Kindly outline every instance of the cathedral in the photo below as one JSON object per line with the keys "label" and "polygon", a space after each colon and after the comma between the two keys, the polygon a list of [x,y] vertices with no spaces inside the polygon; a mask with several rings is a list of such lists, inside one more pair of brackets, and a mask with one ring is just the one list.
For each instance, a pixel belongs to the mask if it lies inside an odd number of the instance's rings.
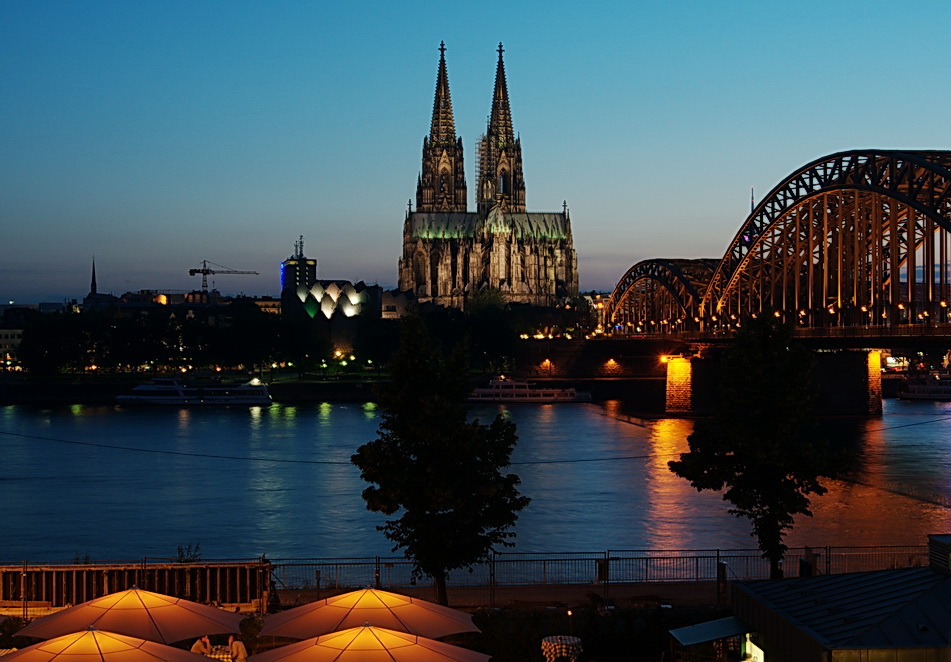
{"label": "cathedral", "polygon": [[527,212],[520,140],[514,132],[500,43],[493,99],[486,132],[476,146],[476,211],[468,211],[462,139],[456,136],[445,57],[445,45],[441,43],[430,134],[423,139],[421,172],[417,180],[416,209],[410,204],[404,221],[403,254],[399,264],[399,289],[413,292],[418,301],[465,309],[467,299],[480,290],[494,287],[510,302],[549,306],[578,294],[578,273],[567,205],[559,212]]}

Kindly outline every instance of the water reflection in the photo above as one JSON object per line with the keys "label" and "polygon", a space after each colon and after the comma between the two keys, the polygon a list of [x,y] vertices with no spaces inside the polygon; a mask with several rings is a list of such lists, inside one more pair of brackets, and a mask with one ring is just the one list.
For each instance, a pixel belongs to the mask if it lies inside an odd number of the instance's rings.
{"label": "water reflection", "polygon": [[[375,528],[384,518],[367,511],[360,494],[366,486],[349,460],[358,446],[376,437],[380,413],[373,405],[324,403],[259,409],[116,409],[109,407],[45,409],[0,408],[0,430],[5,462],[0,465],[0,501],[17,505],[7,514],[1,562],[28,559],[69,561],[75,552],[99,559],[124,559],[175,554],[175,545],[199,541],[206,557],[252,557],[265,553],[276,558],[390,555],[390,545]],[[621,401],[599,405],[484,407],[472,412],[486,423],[499,413],[516,423],[519,440],[512,458],[523,492],[533,500],[517,523],[517,550],[538,552],[753,547],[749,524],[728,514],[729,505],[717,493],[697,491],[666,468],[684,450],[693,422],[680,419],[643,420],[626,413]],[[887,400],[883,419],[825,422],[827,433],[858,448],[861,461],[854,479],[829,482],[829,494],[813,501],[814,518],[800,518],[787,541],[792,546],[921,544],[928,533],[951,531],[951,483],[951,451],[945,437],[951,406],[917,406]]]}

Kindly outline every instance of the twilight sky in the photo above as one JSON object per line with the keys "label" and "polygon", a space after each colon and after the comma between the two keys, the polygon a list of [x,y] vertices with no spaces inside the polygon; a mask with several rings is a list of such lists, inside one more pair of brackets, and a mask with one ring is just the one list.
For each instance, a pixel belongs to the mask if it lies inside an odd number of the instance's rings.
{"label": "twilight sky", "polygon": [[80,298],[88,291],[91,257],[96,257],[99,292],[199,288],[200,277],[187,274],[203,260],[261,275],[212,277],[222,293],[279,294],[279,265],[303,234],[307,256],[318,258],[319,276],[395,286],[406,202],[414,197],[423,137],[429,132],[440,41],[444,39],[456,128],[463,140],[472,209],[476,150],[490,107],[498,45],[502,41],[514,124],[522,142],[527,206],[530,211],[570,210],[583,290],[609,290],[633,263],[649,257],[720,257],[749,211],[751,186],[759,200],[794,169],[824,155],[855,148],[948,149],[951,144],[951,87],[945,67],[951,55],[951,2],[931,0],[910,4],[890,1],[697,2],[468,2],[169,0],[1,0],[0,5],[0,300],[25,303]]}

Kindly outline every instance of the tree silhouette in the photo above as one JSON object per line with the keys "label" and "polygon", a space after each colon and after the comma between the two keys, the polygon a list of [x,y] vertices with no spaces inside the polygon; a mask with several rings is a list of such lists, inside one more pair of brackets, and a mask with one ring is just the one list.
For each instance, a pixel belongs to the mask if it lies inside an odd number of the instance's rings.
{"label": "tree silhouette", "polygon": [[517,514],[530,500],[518,493],[519,477],[504,473],[517,440],[515,425],[499,416],[489,425],[469,420],[466,399],[472,389],[467,378],[467,360],[461,344],[447,357],[417,314],[403,319],[400,344],[389,365],[393,381],[378,390],[383,413],[377,439],[362,445],[351,460],[361,471],[361,477],[372,485],[362,492],[369,510],[397,516],[378,528],[414,565],[414,576],[431,576],[437,588],[437,601],[447,605],[446,580],[450,570],[469,567],[486,559],[495,545],[510,546]]}
{"label": "tree silhouette", "polygon": [[688,440],[690,450],[669,463],[670,470],[689,481],[698,490],[724,490],[723,499],[732,503],[731,514],[749,519],[763,557],[769,560],[772,578],[782,577],[782,560],[787,548],[783,540],[796,515],[811,516],[809,495],[822,495],[827,491],[819,479],[836,475],[844,469],[845,456],[833,451],[828,442],[817,434],[814,425],[814,389],[812,383],[813,358],[810,352],[792,341],[792,328],[761,317],[744,323],[731,345],[722,355],[719,406],[711,418],[698,420]]}

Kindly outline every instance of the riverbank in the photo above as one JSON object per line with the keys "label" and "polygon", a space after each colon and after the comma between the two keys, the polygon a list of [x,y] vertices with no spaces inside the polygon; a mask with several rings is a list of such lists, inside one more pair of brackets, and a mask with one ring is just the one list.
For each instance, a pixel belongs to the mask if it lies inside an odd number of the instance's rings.
{"label": "riverbank", "polygon": [[[73,405],[110,405],[115,403],[116,396],[130,391],[134,386],[148,380],[141,375],[69,375],[41,378],[34,378],[27,375],[7,374],[0,378],[0,405],[62,406]],[[329,402],[373,402],[376,398],[374,388],[385,380],[378,378],[317,380],[279,375],[266,379],[274,402],[281,404],[295,404]],[[664,394],[665,382],[663,378],[594,378],[567,380],[533,378],[534,382],[562,386],[572,386],[591,393],[594,401],[622,400],[630,405],[627,413],[661,414],[664,409]],[[482,384],[488,377],[474,380],[474,384]]]}

